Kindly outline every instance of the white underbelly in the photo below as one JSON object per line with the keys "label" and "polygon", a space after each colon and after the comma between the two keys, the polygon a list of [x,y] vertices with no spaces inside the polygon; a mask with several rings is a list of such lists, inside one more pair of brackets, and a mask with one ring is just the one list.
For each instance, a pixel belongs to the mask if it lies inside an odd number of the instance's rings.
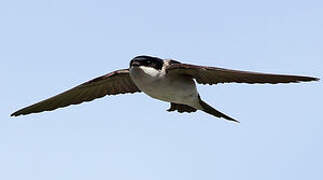
{"label": "white underbelly", "polygon": [[134,71],[130,71],[130,75],[132,79],[138,88],[145,93],[150,96],[157,99],[164,101],[176,103],[181,104],[185,104],[189,105],[193,103],[198,99],[198,95],[195,83],[192,78],[182,77],[181,76],[175,77],[169,77],[165,78],[165,76],[151,76],[141,72]]}
{"label": "white underbelly", "polygon": [[165,80],[154,83],[151,83],[151,86],[142,86],[143,91],[150,96],[157,99],[169,102],[172,102],[181,104],[185,104],[190,102],[197,97],[197,92],[194,85],[190,83],[190,85],[180,82],[170,82],[166,80]]}

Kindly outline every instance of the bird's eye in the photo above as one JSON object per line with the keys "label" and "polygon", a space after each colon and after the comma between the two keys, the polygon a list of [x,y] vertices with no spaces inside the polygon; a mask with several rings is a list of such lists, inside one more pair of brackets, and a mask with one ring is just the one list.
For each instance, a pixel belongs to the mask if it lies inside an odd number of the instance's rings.
{"label": "bird's eye", "polygon": [[146,61],[147,64],[151,64],[151,61],[149,60]]}

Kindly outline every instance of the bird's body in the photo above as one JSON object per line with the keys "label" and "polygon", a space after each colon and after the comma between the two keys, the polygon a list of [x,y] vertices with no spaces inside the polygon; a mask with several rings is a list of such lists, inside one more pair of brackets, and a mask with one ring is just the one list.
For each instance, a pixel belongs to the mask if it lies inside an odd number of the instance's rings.
{"label": "bird's body", "polygon": [[215,109],[202,100],[197,90],[195,82],[202,84],[234,83],[247,83],[251,84],[258,83],[268,83],[272,84],[283,83],[292,83],[312,81],[318,81],[318,78],[304,76],[286,75],[260,73],[245,71],[240,71],[213,67],[201,66],[186,64],[173,60],[164,60],[156,57],[146,56],[137,56],[130,61],[129,69],[125,69],[117,70],[89,81],[48,99],[42,101],[17,111],[11,115],[16,116],[45,111],[49,111],[68,106],[72,104],[77,104],[88,101],[108,95],[112,95],[128,93],[143,92],[153,98],[163,101],[170,102],[170,108],[166,111],[191,112],[201,110],[214,116],[220,118],[224,118],[228,120],[238,122],[238,121],[226,115]]}
{"label": "bird's body", "polygon": [[167,75],[165,67],[168,65],[169,61],[166,60],[161,70],[159,71],[151,67],[139,66],[134,66],[129,69],[130,76],[133,81],[139,89],[151,97],[157,99],[168,102],[172,102],[172,103],[189,105],[197,109],[200,109],[198,98],[198,94],[194,80],[191,77],[178,75]]}

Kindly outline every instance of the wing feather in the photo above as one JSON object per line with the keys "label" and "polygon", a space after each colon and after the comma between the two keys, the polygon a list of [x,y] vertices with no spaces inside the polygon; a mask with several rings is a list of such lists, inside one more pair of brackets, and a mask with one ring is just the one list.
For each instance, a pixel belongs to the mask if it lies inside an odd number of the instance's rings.
{"label": "wing feather", "polygon": [[133,82],[130,77],[128,68],[122,70],[118,70],[102,76],[96,78],[73,88],[55,96],[32,105],[17,111],[10,115],[12,116],[16,116],[45,111],[49,111],[68,106],[74,104],[79,104],[83,102],[90,101],[108,95],[114,95],[119,94],[130,93],[141,92]]}
{"label": "wing feather", "polygon": [[221,68],[204,66],[200,66],[188,64],[180,64],[172,64],[166,68],[167,73],[173,73],[191,76],[196,79],[197,82],[201,84],[206,84],[231,83],[248,83],[252,84],[257,83],[268,83],[272,84],[283,83],[294,83],[312,81],[317,81],[320,79],[313,77],[293,75],[271,74],[262,73],[246,71],[233,70]]}

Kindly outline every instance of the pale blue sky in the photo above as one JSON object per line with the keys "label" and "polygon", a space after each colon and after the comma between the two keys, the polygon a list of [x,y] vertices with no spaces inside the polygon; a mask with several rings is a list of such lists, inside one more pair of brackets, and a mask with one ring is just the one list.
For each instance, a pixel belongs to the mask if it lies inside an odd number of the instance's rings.
{"label": "pale blue sky", "polygon": [[131,58],[143,54],[175,59],[191,63],[228,68],[266,72],[308,75],[323,78],[323,2],[318,0],[298,1],[293,0],[283,1],[279,0],[263,1],[250,0],[208,1],[86,1],[12,0],[0,2],[0,75],[2,82],[1,88],[0,131],[0,179],[65,180],[75,179],[82,180],[95,179],[184,180],[240,180],[306,179],[323,180],[323,153],[322,82],[281,85],[259,85],[231,84],[212,86],[198,86],[201,95],[209,104],[239,120],[242,124],[234,124],[200,112],[190,114],[168,113],[169,104],[150,98],[144,94],[124,95],[109,97],[55,111],[14,118],[8,117],[13,111],[56,94],[81,83],[119,68],[127,68]]}

